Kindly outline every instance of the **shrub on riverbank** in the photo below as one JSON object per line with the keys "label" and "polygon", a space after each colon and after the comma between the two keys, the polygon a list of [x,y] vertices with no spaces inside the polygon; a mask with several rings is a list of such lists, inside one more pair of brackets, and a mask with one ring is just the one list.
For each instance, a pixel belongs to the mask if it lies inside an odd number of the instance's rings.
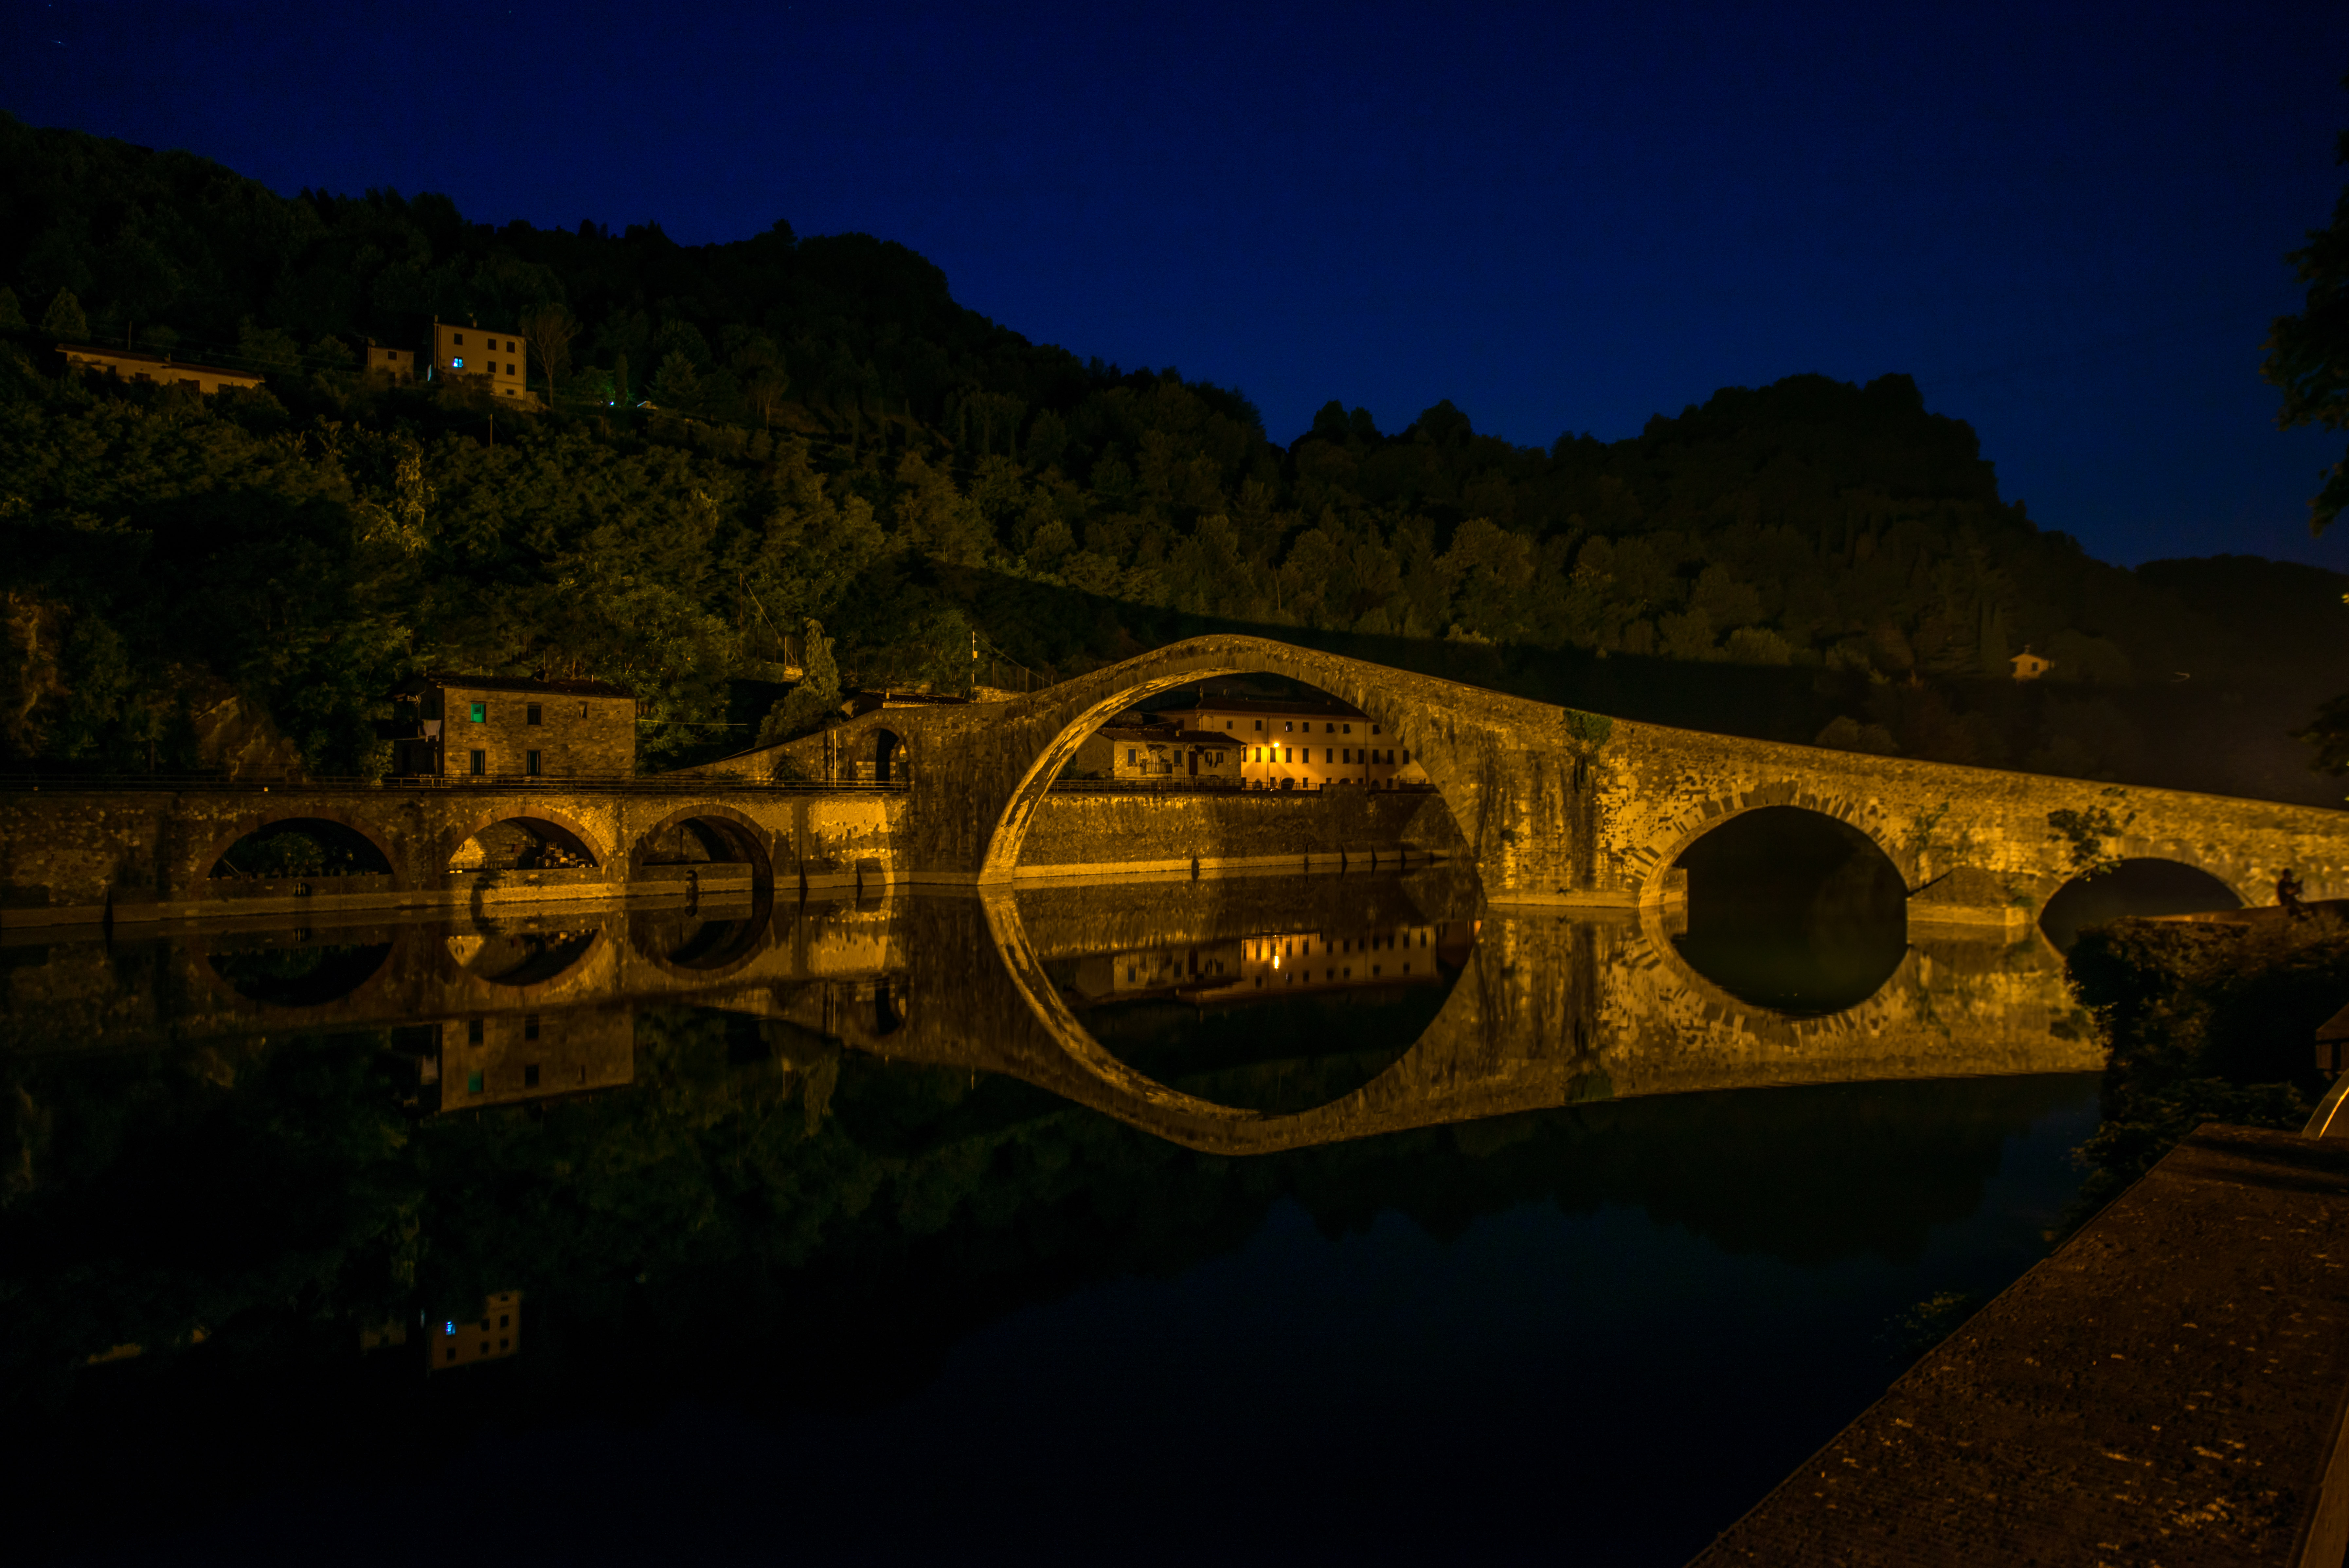
{"label": "shrub on riverbank", "polygon": [[2080,1197],[2082,1218],[2125,1188],[2205,1120],[2297,1130],[2325,1087],[2314,1070],[2313,1039],[2315,1029],[2349,1001],[2349,924],[2322,914],[2304,919],[2245,923],[2127,919],[2085,931],[2070,955],[2071,983],[2095,1015],[2109,1053],[2102,1127],[2079,1151],[2090,1172]]}

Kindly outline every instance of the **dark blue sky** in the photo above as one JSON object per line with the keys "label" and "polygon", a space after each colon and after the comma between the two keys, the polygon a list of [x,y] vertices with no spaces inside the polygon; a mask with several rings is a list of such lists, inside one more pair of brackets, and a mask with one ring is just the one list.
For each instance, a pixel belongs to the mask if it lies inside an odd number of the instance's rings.
{"label": "dark blue sky", "polygon": [[2349,9],[2341,5],[1560,6],[898,6],[130,5],[106,0],[9,0],[0,104],[22,119],[202,152],[274,186],[447,191],[476,220],[658,222],[681,241],[740,238],[783,216],[802,234],[858,229],[905,242],[944,267],[959,299],[1035,339],[1241,387],[1285,441],[1330,397],[1367,405],[1389,431],[1448,396],[1484,431],[1542,444],[1568,430],[1617,438],[1723,387],[1813,369],[1851,380],[1909,370],[1934,409],[1972,422],[2008,495],[2113,560],[2238,549],[2349,565],[2349,532],[2309,541],[2304,502],[2338,440],[2273,429],[2274,395],[2257,376],[2267,321],[2300,301],[2282,253],[2326,221],[2343,182],[2333,138],[2349,119]]}

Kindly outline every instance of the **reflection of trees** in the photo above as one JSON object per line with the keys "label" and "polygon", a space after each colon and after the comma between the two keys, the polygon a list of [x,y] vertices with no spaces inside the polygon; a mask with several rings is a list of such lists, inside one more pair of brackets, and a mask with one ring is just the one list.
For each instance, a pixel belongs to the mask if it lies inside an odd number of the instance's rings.
{"label": "reflection of trees", "polygon": [[[52,1438],[86,1417],[90,1468],[131,1418],[199,1485],[207,1454],[245,1477],[294,1430],[325,1461],[396,1427],[479,1419],[501,1405],[610,1408],[697,1393],[730,1399],[868,1403],[919,1385],[956,1338],[1001,1312],[1103,1278],[1172,1275],[1241,1245],[1285,1199],[1335,1233],[1397,1210],[1440,1237],[1528,1201],[1579,1211],[1633,1205],[1732,1247],[1812,1263],[1867,1254],[1914,1255],[1933,1225],[1970,1212],[2009,1135],[2081,1091],[2076,1080],[1985,1079],[1688,1096],[1598,1104],[1239,1160],[1194,1153],[1004,1077],[874,1061],[781,1023],[681,1009],[638,1016],[636,1079],[627,1089],[412,1123],[375,1036],[18,1064],[0,1240],[0,1362],[10,1387],[65,1397],[42,1425]],[[518,1286],[532,1293],[533,1347],[499,1391],[435,1413],[410,1408],[395,1352],[360,1360],[357,1330]],[[118,1398],[59,1378],[94,1348],[182,1344],[198,1325],[211,1335],[199,1355],[143,1357]],[[1294,1064],[1194,1063],[1222,1098],[1280,1094]]]}

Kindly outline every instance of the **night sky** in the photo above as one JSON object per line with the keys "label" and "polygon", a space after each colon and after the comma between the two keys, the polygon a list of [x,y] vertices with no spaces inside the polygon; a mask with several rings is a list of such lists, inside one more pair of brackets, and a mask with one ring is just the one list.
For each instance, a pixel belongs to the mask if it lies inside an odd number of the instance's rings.
{"label": "night sky", "polygon": [[2343,182],[2333,142],[2349,118],[2349,10],[2337,2],[2261,5],[1403,7],[1157,6],[248,5],[8,0],[0,105],[21,119],[203,153],[277,188],[444,190],[476,221],[658,223],[683,242],[742,238],[784,217],[802,234],[858,229],[906,243],[945,268],[957,299],[1039,341],[1241,388],[1285,442],[1331,397],[1368,407],[1389,431],[1448,396],[1486,432],[1542,444],[1570,430],[1617,439],[1716,389],[1813,369],[1852,380],[1908,370],[1936,410],[1972,422],[2009,497],[2111,560],[2240,550],[2349,565],[2349,532],[2310,541],[2304,504],[2340,438],[2274,430],[2275,394],[2257,375],[2268,320],[2300,303],[2284,253],[2327,220]]}

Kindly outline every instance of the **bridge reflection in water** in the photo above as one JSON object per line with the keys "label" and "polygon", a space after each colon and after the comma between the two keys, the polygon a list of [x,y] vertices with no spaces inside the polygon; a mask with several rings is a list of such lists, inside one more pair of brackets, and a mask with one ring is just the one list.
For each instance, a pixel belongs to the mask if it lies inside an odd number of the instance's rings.
{"label": "bridge reflection in water", "polygon": [[[2017,942],[1915,931],[1881,984],[1848,1007],[1803,1016],[1742,999],[1695,970],[1669,907],[1609,914],[1480,908],[1472,881],[1437,869],[1404,876],[1136,882],[997,895],[773,903],[745,898],[630,911],[541,907],[526,918],[206,932],[158,942],[12,949],[0,1040],[16,1052],[117,1049],[231,1034],[383,1030],[413,1056],[423,1106],[451,1110],[596,1089],[629,1080],[635,1012],[678,1004],[719,1009],[769,1022],[778,1040],[811,1034],[880,1056],[1013,1076],[1195,1150],[1261,1153],[1600,1099],[1755,1086],[2095,1070],[2101,1055],[2064,987],[2060,958],[2034,930]],[[1295,1030],[1262,1029],[1271,1051],[1350,1050],[1361,1067],[1315,1104],[1232,1106],[1152,1075],[1150,1054],[1122,1042],[1120,1011],[1143,1002],[1240,1015],[1304,993],[1419,998],[1409,1040],[1299,1040]]]}

